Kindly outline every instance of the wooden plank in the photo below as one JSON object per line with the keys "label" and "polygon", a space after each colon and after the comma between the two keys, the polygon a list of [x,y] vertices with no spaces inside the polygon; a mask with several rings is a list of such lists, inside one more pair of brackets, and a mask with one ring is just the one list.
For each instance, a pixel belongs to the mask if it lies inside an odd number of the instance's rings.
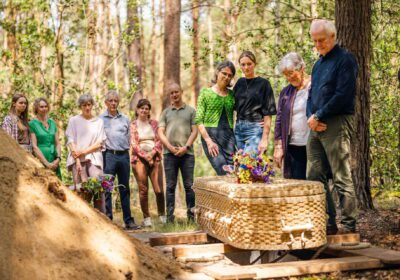
{"label": "wooden plank", "polygon": [[400,265],[400,251],[398,251],[376,247],[370,247],[370,248],[350,250],[338,250],[327,248],[323,253],[333,256],[339,257],[358,256],[363,256],[378,259],[384,264],[391,265]]}
{"label": "wooden plank", "polygon": [[175,279],[178,280],[213,280],[215,279],[203,273],[192,273],[186,272],[176,276]]}
{"label": "wooden plank", "polygon": [[383,267],[383,265],[379,260],[361,256],[349,257],[342,258],[324,259],[304,261],[300,261],[281,263],[265,264],[250,266],[243,266],[242,269],[250,271],[256,272],[257,278],[269,278],[284,277],[297,276],[309,274],[324,273],[328,272],[356,270],[371,269]]}
{"label": "wooden plank", "polygon": [[392,265],[400,265],[400,251],[398,251],[386,249],[375,247],[370,247],[370,248],[351,250],[343,250],[345,254],[363,256],[372,258],[379,259],[382,263]]}
{"label": "wooden plank", "polygon": [[243,269],[243,266],[238,266],[222,264],[216,264],[209,266],[205,266],[201,268],[201,272],[207,275],[219,280],[242,279],[252,279],[256,277],[257,277],[256,273],[252,271],[249,269]]}
{"label": "wooden plank", "polygon": [[327,238],[327,243],[333,244],[334,243],[338,244],[339,243],[351,243],[360,242],[360,235],[357,233],[351,233],[349,234],[332,235],[328,235]]}
{"label": "wooden plank", "polygon": [[153,237],[149,238],[150,247],[151,246],[156,246],[173,245],[180,244],[201,243],[205,243],[209,241],[209,239],[206,233],[204,232],[192,232],[188,233],[168,234],[167,234],[157,237]]}
{"label": "wooden plank", "polygon": [[215,265],[203,267],[198,270],[216,279],[240,279],[253,278],[262,279],[282,277],[287,277],[304,275],[339,271],[358,270],[380,268],[384,265],[377,259],[360,256],[352,257],[303,261],[255,265],[242,266],[222,265]]}
{"label": "wooden plank", "polygon": [[242,249],[239,249],[223,243],[212,243],[214,244],[210,244],[188,245],[177,245],[173,247],[172,251],[172,255],[175,257],[186,257],[191,255],[212,254],[222,254],[230,252],[243,251]]}
{"label": "wooden plank", "polygon": [[362,256],[364,256],[379,259],[382,263],[386,264],[395,265],[399,265],[400,263],[400,251],[398,251],[386,249],[375,247],[371,247],[369,248],[353,250],[345,250],[348,251],[352,251],[352,253]]}
{"label": "wooden plank", "polygon": [[149,243],[149,238],[155,237],[159,237],[163,235],[162,234],[157,232],[127,232],[128,235],[141,241],[144,243]]}

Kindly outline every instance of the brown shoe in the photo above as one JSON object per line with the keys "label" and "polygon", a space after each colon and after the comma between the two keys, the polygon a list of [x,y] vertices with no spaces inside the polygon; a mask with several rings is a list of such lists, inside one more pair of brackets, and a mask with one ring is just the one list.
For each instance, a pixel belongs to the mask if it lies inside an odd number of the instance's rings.
{"label": "brown shoe", "polygon": [[327,226],[326,229],[326,234],[329,235],[334,235],[338,234],[338,230],[337,226]]}
{"label": "brown shoe", "polygon": [[341,228],[337,233],[338,234],[349,234],[358,233],[356,229]]}

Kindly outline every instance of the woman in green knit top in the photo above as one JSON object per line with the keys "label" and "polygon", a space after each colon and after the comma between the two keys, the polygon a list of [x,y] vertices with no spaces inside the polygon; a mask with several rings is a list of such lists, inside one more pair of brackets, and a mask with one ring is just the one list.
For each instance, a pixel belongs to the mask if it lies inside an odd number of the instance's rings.
{"label": "woman in green knit top", "polygon": [[218,65],[214,79],[212,81],[213,85],[209,88],[203,88],[200,93],[197,105],[196,120],[201,136],[202,145],[205,153],[214,169],[218,175],[225,175],[226,171],[223,170],[223,165],[233,165],[232,156],[235,151],[235,137],[233,131],[233,115],[235,99],[232,90],[228,89],[230,85],[231,81],[235,74],[235,67],[231,61],[223,61]]}

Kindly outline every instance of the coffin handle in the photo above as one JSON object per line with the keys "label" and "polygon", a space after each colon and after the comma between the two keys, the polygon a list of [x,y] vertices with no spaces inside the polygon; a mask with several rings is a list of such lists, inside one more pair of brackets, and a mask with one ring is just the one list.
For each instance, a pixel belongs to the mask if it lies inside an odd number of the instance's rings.
{"label": "coffin handle", "polygon": [[283,219],[281,220],[282,226],[282,231],[285,233],[289,234],[290,240],[292,241],[288,242],[289,247],[290,246],[295,242],[295,239],[293,235],[294,232],[301,232],[301,238],[300,236],[301,242],[301,246],[305,248],[305,245],[308,240],[305,236],[305,232],[307,231],[311,231],[314,227],[312,223],[310,218],[309,218],[307,223],[303,224],[299,224],[291,226],[285,224],[285,222]]}

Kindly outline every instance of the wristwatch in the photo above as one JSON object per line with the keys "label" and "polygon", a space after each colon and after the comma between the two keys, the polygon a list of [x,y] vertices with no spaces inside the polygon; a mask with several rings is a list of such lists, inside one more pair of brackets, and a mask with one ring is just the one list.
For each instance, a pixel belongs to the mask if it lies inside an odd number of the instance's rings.
{"label": "wristwatch", "polygon": [[190,148],[190,147],[191,146],[187,145],[185,146],[188,151]]}
{"label": "wristwatch", "polygon": [[316,121],[319,121],[320,120],[316,114],[314,114],[313,117]]}

